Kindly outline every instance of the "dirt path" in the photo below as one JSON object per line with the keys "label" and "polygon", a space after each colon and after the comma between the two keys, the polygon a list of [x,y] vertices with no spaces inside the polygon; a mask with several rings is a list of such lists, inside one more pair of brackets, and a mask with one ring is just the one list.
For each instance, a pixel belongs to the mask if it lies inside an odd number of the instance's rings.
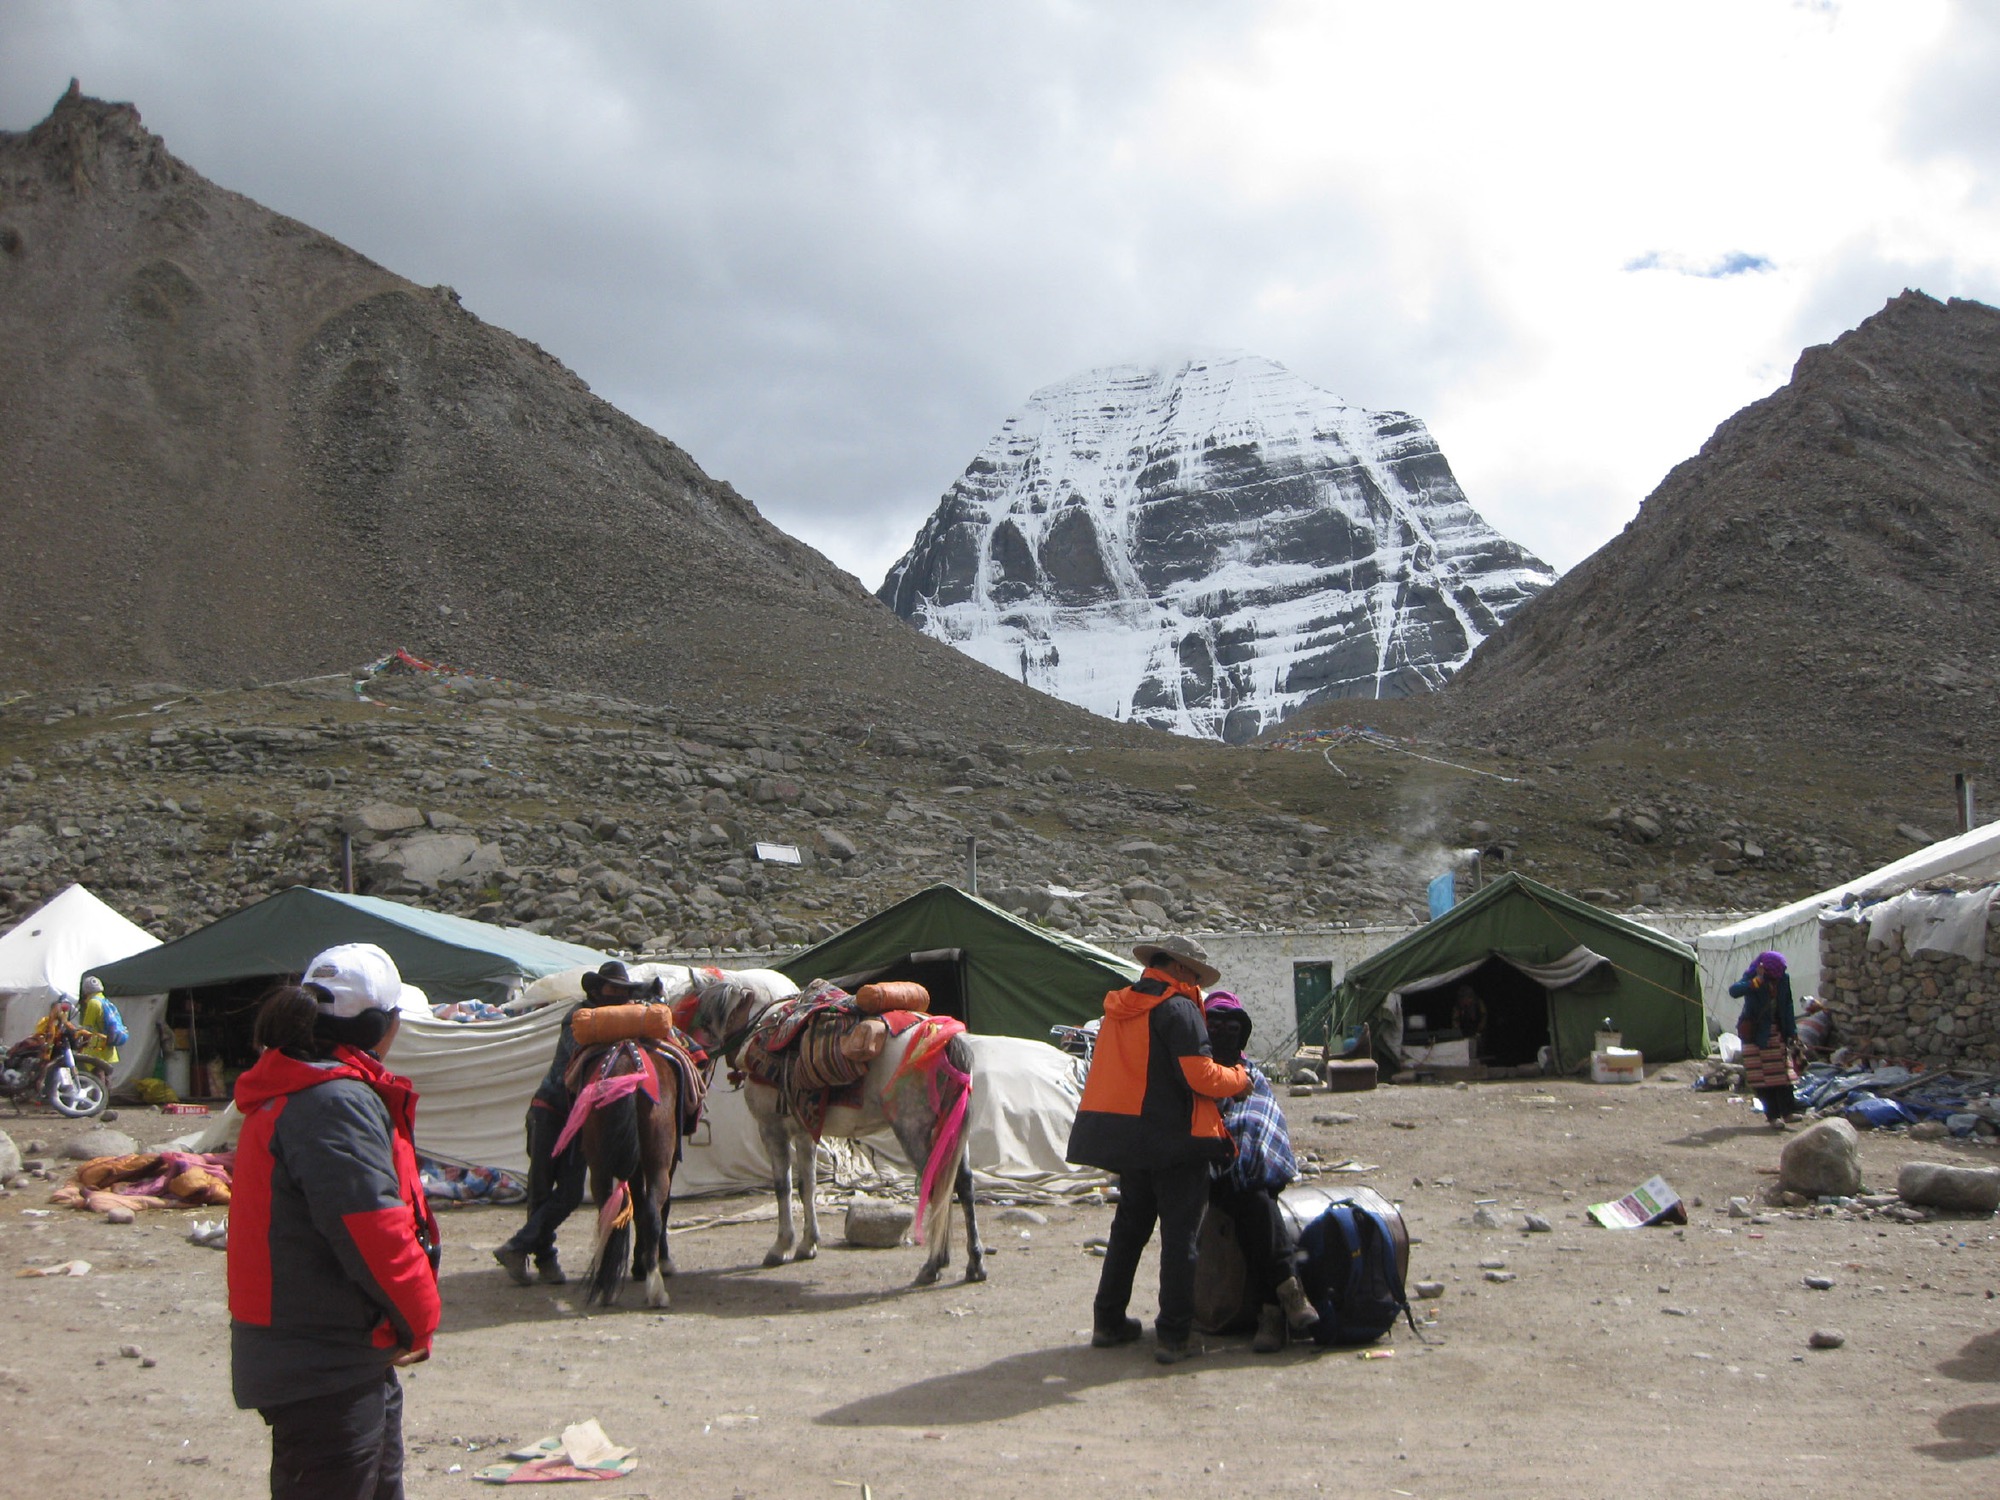
{"label": "dirt path", "polygon": [[[769,1223],[717,1227],[680,1240],[673,1311],[578,1316],[563,1289],[515,1289],[492,1268],[487,1252],[515,1226],[514,1211],[464,1210],[446,1215],[445,1328],[434,1361],[409,1379],[410,1493],[418,1498],[486,1493],[464,1476],[503,1448],[594,1414],[617,1440],[638,1445],[642,1467],[605,1496],[830,1497],[995,1497],[1076,1491],[1113,1496],[1824,1494],[1830,1487],[1885,1494],[1986,1493],[2000,1485],[2000,1222],[1959,1220],[1911,1226],[1780,1214],[1755,1224],[1715,1212],[1730,1195],[1757,1192],[1778,1145],[1741,1104],[1665,1082],[1618,1090],[1536,1082],[1287,1100],[1301,1146],[1381,1164],[1366,1180],[1402,1202],[1416,1237],[1412,1275],[1446,1282],[1429,1346],[1398,1334],[1389,1360],[1298,1351],[1253,1358],[1242,1340],[1211,1340],[1203,1358],[1161,1370],[1149,1351],[1084,1348],[1097,1261],[1082,1246],[1108,1224],[1107,1209],[1053,1208],[1043,1226],[985,1217],[992,1281],[908,1292],[921,1252],[826,1249],[815,1263],[761,1271]],[[140,1497],[260,1494],[267,1449],[261,1422],[229,1405],[222,1255],[184,1242],[186,1214],[150,1214],[124,1229],[67,1210],[39,1219],[41,1190],[0,1199],[0,1261],[9,1269],[81,1256],[96,1267],[86,1278],[1,1280],[0,1383],[15,1434],[10,1493]],[[1620,1194],[1655,1171],[1704,1204],[1687,1227],[1611,1233],[1585,1223],[1583,1205]],[[1902,1160],[1988,1153],[1864,1136],[1869,1183],[1890,1184]],[[1472,1203],[1488,1197],[1513,1225],[1523,1209],[1546,1214],[1554,1234],[1472,1228]],[[129,1111],[120,1123],[143,1139],[168,1135],[171,1122]],[[55,1121],[3,1122],[17,1140],[62,1138]],[[1846,1332],[1845,1349],[1810,1352],[1806,1335],[1822,1326]],[[756,1205],[733,1200],[682,1205],[687,1219]],[[1479,1261],[1504,1257],[1514,1282],[1485,1282]],[[573,1266],[584,1259],[581,1215],[563,1242]],[[1151,1260],[1134,1311],[1151,1317]],[[1360,1116],[1338,1128],[1310,1123],[1333,1110]],[[158,1361],[149,1369],[117,1352],[129,1342]],[[1805,1274],[1832,1276],[1832,1291],[1808,1291]]]}

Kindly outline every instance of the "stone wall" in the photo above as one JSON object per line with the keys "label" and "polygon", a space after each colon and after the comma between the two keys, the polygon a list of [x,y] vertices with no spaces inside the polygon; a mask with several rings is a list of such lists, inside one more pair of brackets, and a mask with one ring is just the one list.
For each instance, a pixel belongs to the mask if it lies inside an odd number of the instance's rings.
{"label": "stone wall", "polygon": [[1821,924],[1821,992],[1834,1016],[1838,1043],[1870,1056],[1890,1057],[1933,1068],[1960,1066],[2000,1072],[2000,957],[2000,922],[1989,923],[1984,961],[1975,963],[1955,955],[1905,953],[1900,936],[1883,943],[1870,940],[1867,922],[1846,920]]}

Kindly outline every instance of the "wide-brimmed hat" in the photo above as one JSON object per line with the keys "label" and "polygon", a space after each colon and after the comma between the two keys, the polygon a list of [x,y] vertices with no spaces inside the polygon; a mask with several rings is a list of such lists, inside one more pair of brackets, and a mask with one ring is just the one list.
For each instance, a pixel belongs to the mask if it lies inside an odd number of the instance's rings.
{"label": "wide-brimmed hat", "polygon": [[1143,964],[1152,965],[1159,958],[1175,959],[1196,971],[1199,983],[1204,989],[1212,985],[1220,978],[1220,971],[1212,964],[1206,951],[1191,939],[1178,935],[1171,935],[1156,941],[1142,942],[1131,950],[1134,957]]}
{"label": "wide-brimmed hat", "polygon": [[634,981],[623,962],[611,959],[594,972],[587,972],[581,978],[581,987],[588,998],[599,1003],[626,1003],[663,998],[664,985],[657,976],[647,981]]}

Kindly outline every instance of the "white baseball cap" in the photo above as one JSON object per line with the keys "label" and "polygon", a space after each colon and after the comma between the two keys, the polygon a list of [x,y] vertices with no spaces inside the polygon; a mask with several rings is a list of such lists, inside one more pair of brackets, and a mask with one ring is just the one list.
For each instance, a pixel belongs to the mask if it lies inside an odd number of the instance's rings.
{"label": "white baseball cap", "polygon": [[397,1013],[404,987],[396,964],[382,948],[370,943],[339,944],[317,955],[308,966],[301,983],[318,988],[331,998],[319,1000],[321,1012],[337,1017],[351,1018],[371,1009]]}

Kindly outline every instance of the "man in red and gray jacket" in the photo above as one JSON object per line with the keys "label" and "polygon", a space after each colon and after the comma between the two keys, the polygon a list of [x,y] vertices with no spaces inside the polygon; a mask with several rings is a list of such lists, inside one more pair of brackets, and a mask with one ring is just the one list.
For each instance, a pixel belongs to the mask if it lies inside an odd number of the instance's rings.
{"label": "man in red and gray jacket", "polygon": [[427,1359],[440,1317],[437,1226],[424,1197],[412,1138],[415,1092],[379,1060],[395,1037],[401,980],[387,954],[371,945],[343,945],[315,958],[301,986],[284,986],[267,999],[255,1022],[260,1058],[238,1081],[235,1100],[244,1118],[234,1171],[228,1258],[234,1396],[239,1407],[256,1408],[272,1428],[271,1494],[320,1500],[401,1500],[402,1480],[401,1392],[393,1369]]}
{"label": "man in red and gray jacket", "polygon": [[1132,950],[1146,970],[1135,984],[1108,994],[1089,1073],[1066,1153],[1069,1160],[1119,1173],[1119,1196],[1093,1310],[1093,1346],[1109,1347],[1138,1340],[1142,1326],[1126,1313],[1137,1265],[1157,1221],[1162,1239],[1156,1360],[1171,1364],[1189,1357],[1198,1228],[1208,1197],[1211,1162],[1229,1162],[1235,1152],[1215,1101],[1239,1095],[1250,1087],[1246,1069],[1214,1062],[1200,1011],[1201,987],[1214,984],[1220,974],[1193,940],[1173,936]]}

